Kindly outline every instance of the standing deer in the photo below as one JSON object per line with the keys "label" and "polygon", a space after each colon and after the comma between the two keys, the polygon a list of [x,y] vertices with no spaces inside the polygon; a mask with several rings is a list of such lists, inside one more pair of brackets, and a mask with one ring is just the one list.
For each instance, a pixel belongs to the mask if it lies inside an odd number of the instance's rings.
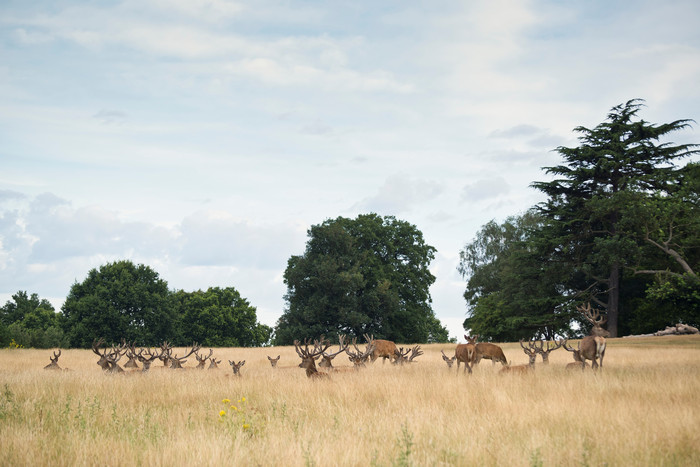
{"label": "standing deer", "polygon": [[[333,370],[332,360],[339,354],[345,351],[348,347],[349,343],[344,343],[345,335],[340,334],[339,337],[339,350],[334,353],[330,353],[322,352],[322,359],[318,366],[325,369],[329,370]],[[325,339],[321,335],[321,340]]]}
{"label": "standing deer", "polygon": [[605,340],[603,337],[595,336],[585,336],[579,343],[578,349],[574,349],[567,345],[567,340],[564,341],[563,346],[566,350],[572,352],[575,361],[575,365],[580,366],[583,371],[586,366],[586,360],[591,360],[591,365],[594,370],[598,368],[599,365],[596,359],[600,359],[600,366],[602,369],[602,363],[605,352]]}
{"label": "standing deer", "polygon": [[383,364],[388,358],[391,363],[396,357],[396,353],[398,349],[396,345],[393,341],[378,339],[374,339],[372,335],[364,334],[365,339],[369,342],[372,341],[374,344],[374,350],[370,356],[372,364],[377,358],[382,358]]}
{"label": "standing deer", "polygon": [[466,335],[465,336],[469,342],[465,344],[458,344],[455,349],[455,358],[457,362],[457,371],[459,371],[460,363],[464,363],[465,367],[464,369],[464,373],[472,374],[472,366],[475,362],[476,354],[476,348],[472,341],[471,343]]}
{"label": "standing deer", "polygon": [[535,366],[535,361],[539,350],[533,342],[530,342],[527,348],[523,345],[523,341],[521,338],[520,343],[523,350],[529,358],[529,363],[522,365],[506,365],[501,368],[500,373],[525,373],[534,370]]}
{"label": "standing deer", "polygon": [[353,337],[352,344],[356,351],[353,351],[348,348],[346,350],[350,360],[353,364],[356,369],[358,369],[366,366],[367,361],[373,353],[375,349],[375,342],[372,336],[364,335],[368,340],[367,345],[365,350],[363,351],[359,349],[356,343],[356,338]]}
{"label": "standing deer", "polygon": [[241,376],[240,371],[241,367],[245,364],[246,361],[244,360],[237,363],[234,361],[229,360],[229,363],[232,368],[233,372],[234,375],[239,377]]}
{"label": "standing deer", "polygon": [[469,343],[475,346],[475,353],[474,364],[478,364],[482,358],[491,360],[494,366],[496,362],[500,362],[503,366],[507,365],[507,361],[502,349],[498,345],[485,342],[481,342],[477,343],[478,335],[471,337],[465,335],[465,337]]}
{"label": "standing deer", "polygon": [[61,354],[61,349],[59,349],[57,354],[54,350],[53,355],[54,356],[50,358],[51,363],[45,366],[44,369],[51,370],[63,370],[59,367],[58,362],[58,360]]}
{"label": "standing deer", "polygon": [[316,367],[315,362],[331,344],[329,340],[314,341],[314,346],[313,350],[309,350],[310,340],[305,338],[303,350],[301,347],[301,343],[297,340],[294,341],[295,348],[302,361],[298,366],[305,369],[307,377],[316,379],[321,378],[327,378],[328,374],[319,372]]}
{"label": "standing deer", "polygon": [[442,355],[442,359],[444,360],[448,367],[448,368],[452,368],[453,365],[456,359],[456,356],[450,357],[452,358],[447,357],[444,353],[445,352],[441,350]]}

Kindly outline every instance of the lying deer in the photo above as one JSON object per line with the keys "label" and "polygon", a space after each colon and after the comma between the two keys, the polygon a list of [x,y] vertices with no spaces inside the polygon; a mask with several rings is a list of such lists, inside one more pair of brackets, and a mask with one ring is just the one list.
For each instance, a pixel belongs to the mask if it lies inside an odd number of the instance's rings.
{"label": "lying deer", "polygon": [[314,341],[314,346],[313,350],[309,350],[310,339],[305,339],[304,344],[304,348],[301,348],[301,343],[297,340],[294,341],[294,345],[297,353],[303,361],[298,366],[305,369],[307,377],[316,379],[321,378],[327,378],[328,374],[319,372],[316,366],[315,362],[331,344],[329,340]]}
{"label": "lying deer", "polygon": [[[345,335],[340,334],[339,337],[339,350],[334,353],[330,353],[322,352],[322,358],[318,366],[327,370],[333,370],[332,360],[339,354],[345,351],[348,347],[349,343],[344,343]],[[325,336],[321,336],[322,342]]]}
{"label": "lying deer", "polygon": [[272,358],[269,356],[267,356],[268,359],[272,367],[272,368],[276,368],[278,363],[280,359],[280,355],[279,354],[276,358]]}
{"label": "lying deer", "polygon": [[59,349],[57,354],[54,350],[53,355],[54,356],[50,358],[51,363],[45,366],[44,369],[51,370],[63,370],[59,367],[58,362],[58,360],[61,354],[61,349]]}
{"label": "lying deer", "polygon": [[441,350],[442,355],[442,359],[444,360],[448,367],[448,368],[452,368],[453,365],[456,359],[456,356],[450,357],[452,358],[447,357],[444,353],[445,352]]}
{"label": "lying deer", "polygon": [[237,362],[229,360],[229,363],[232,368],[233,372],[233,375],[241,377],[240,369],[246,362],[245,360]]}
{"label": "lying deer", "polygon": [[367,345],[364,351],[360,350],[356,343],[356,338],[353,338],[352,343],[355,350],[354,352],[348,348],[346,350],[350,360],[353,364],[356,370],[366,366],[366,362],[370,359],[374,352],[375,348],[375,342],[373,336],[369,336],[365,335],[368,340]]}
{"label": "lying deer", "polygon": [[423,354],[423,352],[420,347],[420,345],[417,345],[412,348],[408,348],[404,351],[403,347],[399,348],[396,352],[395,357],[393,364],[397,364],[402,365],[406,363],[413,363],[414,359]]}
{"label": "lying deer", "polygon": [[537,356],[539,352],[537,347],[532,341],[527,348],[523,345],[523,341],[521,338],[520,343],[523,350],[529,359],[529,363],[521,365],[506,365],[501,368],[500,373],[526,373],[534,370],[535,366],[535,361]]}

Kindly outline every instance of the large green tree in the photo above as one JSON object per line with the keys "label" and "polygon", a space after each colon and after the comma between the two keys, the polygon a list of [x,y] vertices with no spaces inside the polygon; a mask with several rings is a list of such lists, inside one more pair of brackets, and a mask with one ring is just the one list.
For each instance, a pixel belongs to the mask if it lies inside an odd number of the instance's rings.
{"label": "large green tree", "polygon": [[103,337],[109,342],[119,342],[122,338],[145,345],[155,345],[171,337],[174,333],[177,318],[172,306],[167,283],[151,268],[141,264],[135,265],[130,261],[117,261],[89,271],[87,278],[82,282],[73,284],[62,309],[65,319],[65,330],[73,347],[89,347],[95,338]]}
{"label": "large green tree", "polygon": [[47,299],[40,299],[36,293],[30,295],[25,291],[18,291],[0,310],[0,321],[4,331],[0,333],[0,345],[6,346],[9,339],[14,339],[16,343],[24,347],[45,348],[68,346],[64,335],[61,325],[62,314],[56,313],[52,304]]}
{"label": "large green tree", "polygon": [[635,99],[612,108],[606,121],[591,129],[579,127],[574,130],[581,134],[579,147],[558,147],[558,151],[565,161],[563,165],[545,168],[546,172],[558,177],[549,182],[536,182],[532,185],[548,195],[548,200],[539,205],[539,211],[557,226],[560,248],[579,275],[573,274],[578,280],[569,282],[570,287],[576,289],[581,299],[591,300],[607,310],[608,329],[613,337],[617,336],[622,276],[624,268],[636,266],[640,246],[635,238],[640,220],[634,212],[653,196],[672,199],[679,173],[676,160],[698,153],[697,145],[687,144],[676,145],[661,141],[670,133],[687,128],[692,121],[684,119],[657,125],[638,119],[637,115],[643,104],[641,100]]}
{"label": "large green tree", "polygon": [[413,225],[390,216],[382,217],[376,214],[365,214],[353,219],[339,217],[311,227],[308,232],[309,238],[303,255],[290,257],[284,274],[287,308],[278,321],[276,328],[276,344],[289,345],[296,339],[341,333],[356,337],[368,332],[374,336],[405,343],[443,341],[448,339],[447,331],[436,318],[432,309],[429,288],[435,279],[428,269],[436,249],[425,243],[422,233]]}
{"label": "large green tree", "polygon": [[269,341],[272,333],[272,327],[257,323],[256,309],[233,287],[222,288],[214,287],[204,291],[187,292],[179,291],[174,294],[176,306],[180,317],[178,321],[180,329],[179,335],[183,344],[195,341],[202,345],[215,347],[246,347],[266,345]]}

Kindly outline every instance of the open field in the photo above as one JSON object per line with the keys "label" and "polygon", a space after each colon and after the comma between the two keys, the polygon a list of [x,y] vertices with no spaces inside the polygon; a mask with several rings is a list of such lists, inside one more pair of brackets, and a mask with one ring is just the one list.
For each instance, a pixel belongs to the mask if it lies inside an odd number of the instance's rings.
{"label": "open field", "polygon": [[[328,381],[307,380],[293,347],[213,350],[222,363],[219,370],[164,370],[157,361],[150,372],[121,375],[104,374],[96,364],[97,356],[89,350],[63,350],[58,364],[73,371],[58,372],[42,370],[52,353],[48,350],[2,349],[0,355],[0,465],[169,465],[357,466],[522,465],[566,466],[579,465],[700,465],[700,336],[670,336],[628,339],[609,339],[603,370],[597,374],[563,369],[573,356],[561,348],[550,355],[550,366],[542,366],[540,357],[533,375],[501,375],[489,361],[482,361],[471,376],[447,369],[439,350],[451,355],[455,344],[422,346],[425,353],[413,364],[402,367],[377,362],[364,370],[333,373]],[[508,361],[527,364],[527,358],[517,343],[502,344]],[[233,376],[228,360],[246,360],[240,379]],[[273,370],[265,357],[280,355],[280,369]],[[343,354],[334,361],[335,366],[350,366]],[[197,364],[192,356],[185,366]]]}

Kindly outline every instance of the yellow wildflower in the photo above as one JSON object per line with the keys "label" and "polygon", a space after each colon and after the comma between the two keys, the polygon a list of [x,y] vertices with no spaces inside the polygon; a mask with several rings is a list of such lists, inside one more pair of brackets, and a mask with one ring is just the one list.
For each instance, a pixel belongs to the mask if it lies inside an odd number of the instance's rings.
{"label": "yellow wildflower", "polygon": [[248,424],[243,424],[243,429],[247,430],[248,429],[250,428],[250,425]]}
{"label": "yellow wildflower", "polygon": [[226,398],[227,399],[223,399],[222,402],[222,403],[226,404],[230,403],[230,399]]}
{"label": "yellow wildflower", "polygon": [[222,409],[219,413],[219,414],[222,418],[224,416],[226,412],[223,410]]}
{"label": "yellow wildflower", "polygon": [[232,405],[230,408],[232,409],[230,410],[237,411],[238,411],[238,408],[236,406]]}

